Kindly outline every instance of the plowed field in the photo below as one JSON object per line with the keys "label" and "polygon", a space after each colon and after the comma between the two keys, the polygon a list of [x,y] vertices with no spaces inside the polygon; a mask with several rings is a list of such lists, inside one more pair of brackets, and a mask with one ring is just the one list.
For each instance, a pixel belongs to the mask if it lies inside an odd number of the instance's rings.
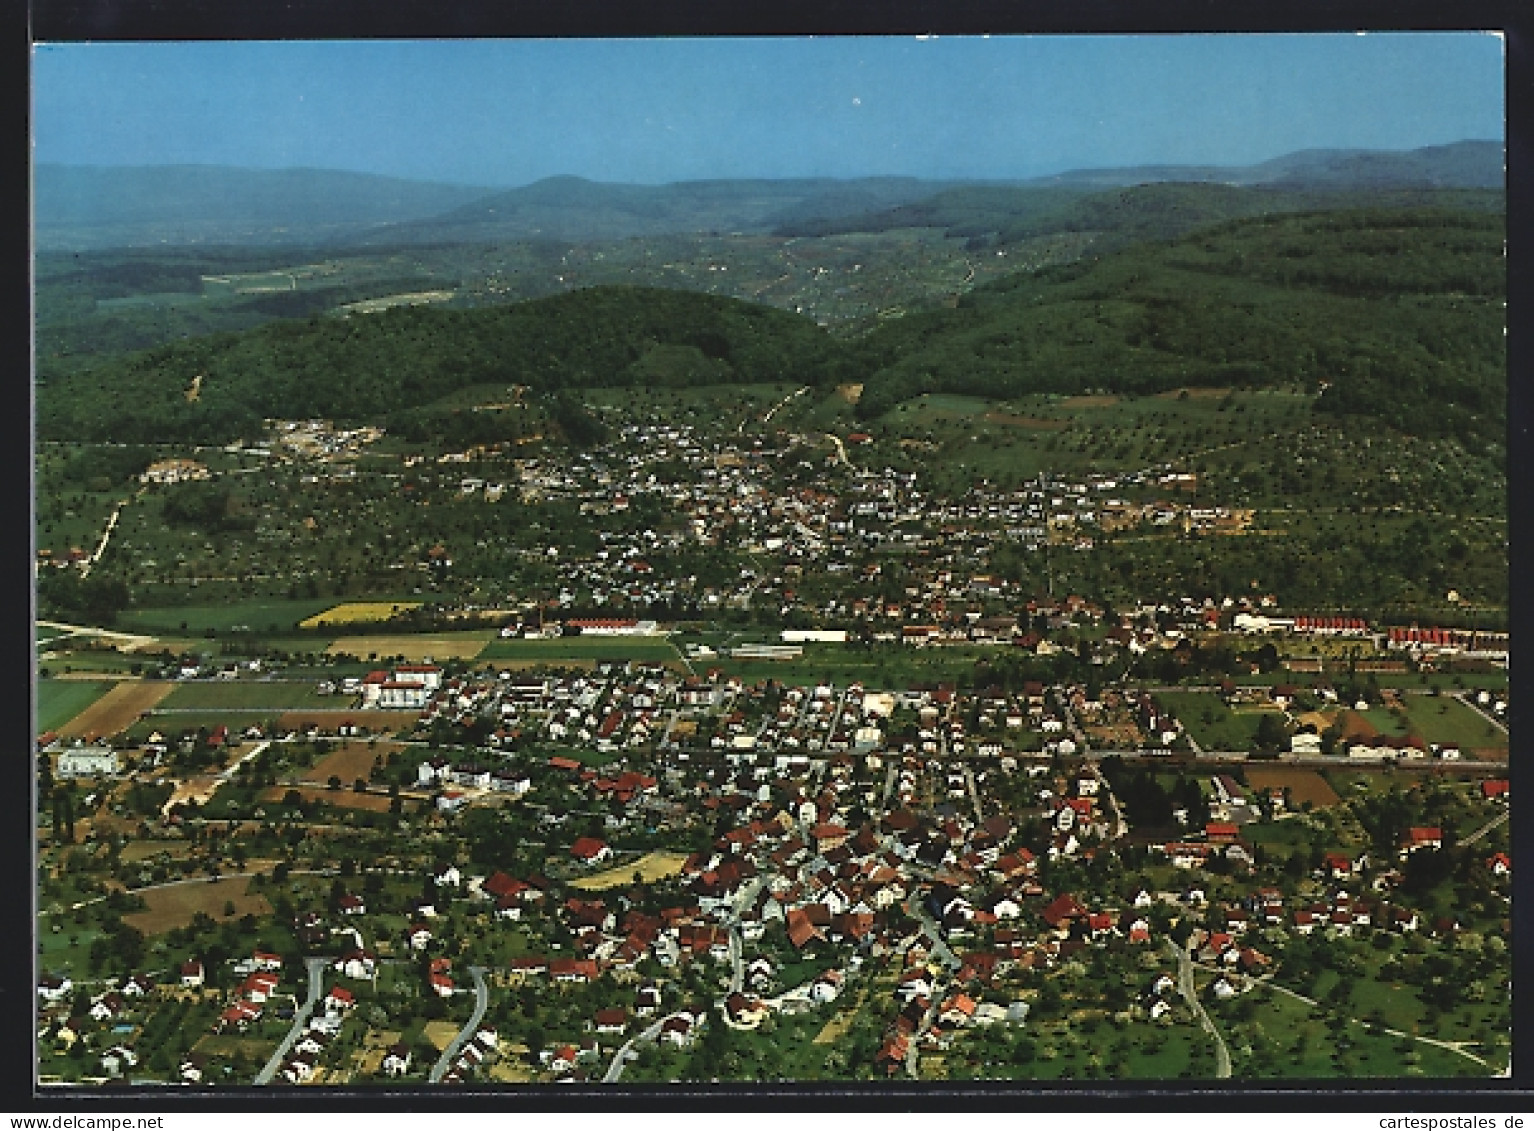
{"label": "plowed field", "polygon": [[176,688],[176,683],[164,681],[126,680],[119,683],[60,729],[60,733],[67,738],[109,738],[136,722],[141,714],[155,707]]}

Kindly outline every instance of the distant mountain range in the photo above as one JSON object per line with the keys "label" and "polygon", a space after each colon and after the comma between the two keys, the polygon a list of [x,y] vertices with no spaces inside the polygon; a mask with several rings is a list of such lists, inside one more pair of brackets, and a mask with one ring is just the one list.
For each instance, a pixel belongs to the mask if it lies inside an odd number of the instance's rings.
{"label": "distant mountain range", "polygon": [[376,225],[397,223],[440,214],[492,193],[492,188],[424,182],[358,173],[311,169],[264,170],[214,166],[99,167],[38,164],[33,171],[34,225],[38,250],[86,250],[110,247],[149,247],[167,245],[309,243],[321,242]]}
{"label": "distant mountain range", "polygon": [[[545,239],[572,242],[703,232],[785,235],[884,230],[925,224],[1003,232],[1043,210],[1057,209],[1076,195],[1157,182],[1211,184],[1300,192],[1503,189],[1506,151],[1499,141],[1465,141],[1407,151],[1305,150],[1245,167],[1161,166],[1078,170],[1025,181],[937,181],[905,177],[691,181],[660,185],[602,183],[564,175],[509,190],[425,182],[317,169],[259,170],[212,166],[90,167],[39,164],[34,171],[34,228],[38,251],[78,251],[115,247],[308,244],[353,247],[433,243],[488,243]],[[967,205],[984,198],[986,215],[977,227],[951,222],[956,190]]]}
{"label": "distant mountain range", "polygon": [[1505,147],[1498,141],[1468,140],[1450,144],[1407,150],[1318,149],[1298,151],[1249,166],[1151,166],[1077,170],[1021,182],[1029,187],[1059,185],[1106,188],[1158,182],[1197,182],[1303,190],[1384,188],[1395,189],[1463,188],[1498,189],[1505,185]]}

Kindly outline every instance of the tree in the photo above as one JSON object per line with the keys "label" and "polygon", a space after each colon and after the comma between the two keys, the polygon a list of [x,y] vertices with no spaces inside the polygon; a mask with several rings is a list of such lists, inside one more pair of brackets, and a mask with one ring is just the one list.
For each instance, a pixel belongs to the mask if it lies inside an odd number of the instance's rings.
{"label": "tree", "polygon": [[1256,748],[1265,752],[1281,751],[1287,744],[1288,735],[1280,715],[1276,713],[1264,713],[1259,721],[1255,735]]}

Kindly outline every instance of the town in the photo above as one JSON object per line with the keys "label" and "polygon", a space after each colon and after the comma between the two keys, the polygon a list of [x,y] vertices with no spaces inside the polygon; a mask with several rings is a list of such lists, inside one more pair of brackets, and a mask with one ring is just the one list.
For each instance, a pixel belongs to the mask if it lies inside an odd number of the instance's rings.
{"label": "town", "polygon": [[[271,447],[251,445],[147,469],[146,492],[240,474],[308,490],[307,517],[328,526],[315,486],[408,493],[419,512],[492,504],[565,519],[501,547],[444,537],[373,567],[418,578],[413,593],[383,602],[309,597],[303,624],[252,633],[237,601],[206,634],[41,627],[43,689],[95,688],[41,735],[39,1065],[44,1082],[127,1080],[191,1085],[645,1083],[680,1080],[1276,1078],[1497,1075],[1509,1063],[1507,632],[1427,623],[1385,624],[1244,592],[1109,603],[1050,588],[1101,540],[1126,531],[1219,542],[1246,537],[1263,514],[1198,500],[1197,474],[1161,467],[937,491],[916,471],[856,463],[874,437],[736,429],[631,423],[569,460],[482,451],[433,459],[376,456],[382,432],[330,436],[326,423],[276,425]],[[80,573],[134,555],[148,511],[114,511],[109,553],[41,560],[40,571]],[[516,599],[485,602],[484,556],[498,553]]]}

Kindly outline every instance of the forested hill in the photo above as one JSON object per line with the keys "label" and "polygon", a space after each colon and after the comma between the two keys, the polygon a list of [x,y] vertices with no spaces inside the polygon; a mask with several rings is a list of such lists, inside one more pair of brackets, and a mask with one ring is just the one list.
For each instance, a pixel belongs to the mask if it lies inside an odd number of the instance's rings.
{"label": "forested hill", "polygon": [[524,384],[536,391],[603,385],[790,381],[802,384],[862,381],[859,412],[870,419],[920,393],[944,391],[1003,397],[1036,392],[1155,392],[1183,386],[1294,386],[1323,389],[1322,409],[1370,417],[1419,435],[1451,435],[1483,445],[1503,440],[1506,395],[1504,218],[1497,213],[1438,209],[1375,209],[1243,219],[1057,268],[1011,275],[962,297],[955,308],[891,319],[863,339],[839,343],[808,318],[746,302],[672,290],[605,286],[510,306],[463,311],[421,308],[266,325],[243,333],[214,335],[127,356],[39,385],[36,428],[43,439],[223,441],[257,433],[263,418],[320,416],[388,424],[467,385]]}
{"label": "forested hill", "polygon": [[962,186],[881,211],[812,218],[794,218],[779,224],[777,234],[787,236],[821,236],[860,232],[885,232],[908,228],[939,228],[952,237],[968,239],[971,249],[1005,248],[1033,238],[1064,233],[1085,233],[1093,237],[1091,249],[1100,254],[1144,240],[1168,240],[1221,221],[1274,214],[1357,208],[1439,207],[1503,212],[1505,195],[1498,189],[1417,187],[1362,191],[1343,191],[1298,183],[1281,186],[1166,181],[1102,189],[1073,184],[1054,186]]}
{"label": "forested hill", "polygon": [[1169,243],[1142,244],[1102,258],[1031,274],[1011,275],[962,298],[957,307],[887,323],[857,344],[857,364],[869,374],[858,410],[870,419],[917,393],[940,391],[1005,396],[1031,392],[1154,392],[1182,386],[1301,384],[1326,390],[1319,404],[1330,411],[1368,415],[1415,433],[1499,442],[1505,428],[1505,220],[1498,214],[1445,210],[1364,210],[1243,220],[1210,228]]}
{"label": "forested hill", "polygon": [[328,417],[338,421],[383,423],[473,384],[525,385],[535,391],[598,385],[832,380],[839,349],[814,321],[765,306],[690,292],[629,287],[599,287],[514,305],[465,311],[405,307],[376,314],[273,323],[240,333],[219,334],[140,352],[39,385],[36,425],[40,438],[147,442],[171,440],[213,443],[258,435],[264,418]]}

